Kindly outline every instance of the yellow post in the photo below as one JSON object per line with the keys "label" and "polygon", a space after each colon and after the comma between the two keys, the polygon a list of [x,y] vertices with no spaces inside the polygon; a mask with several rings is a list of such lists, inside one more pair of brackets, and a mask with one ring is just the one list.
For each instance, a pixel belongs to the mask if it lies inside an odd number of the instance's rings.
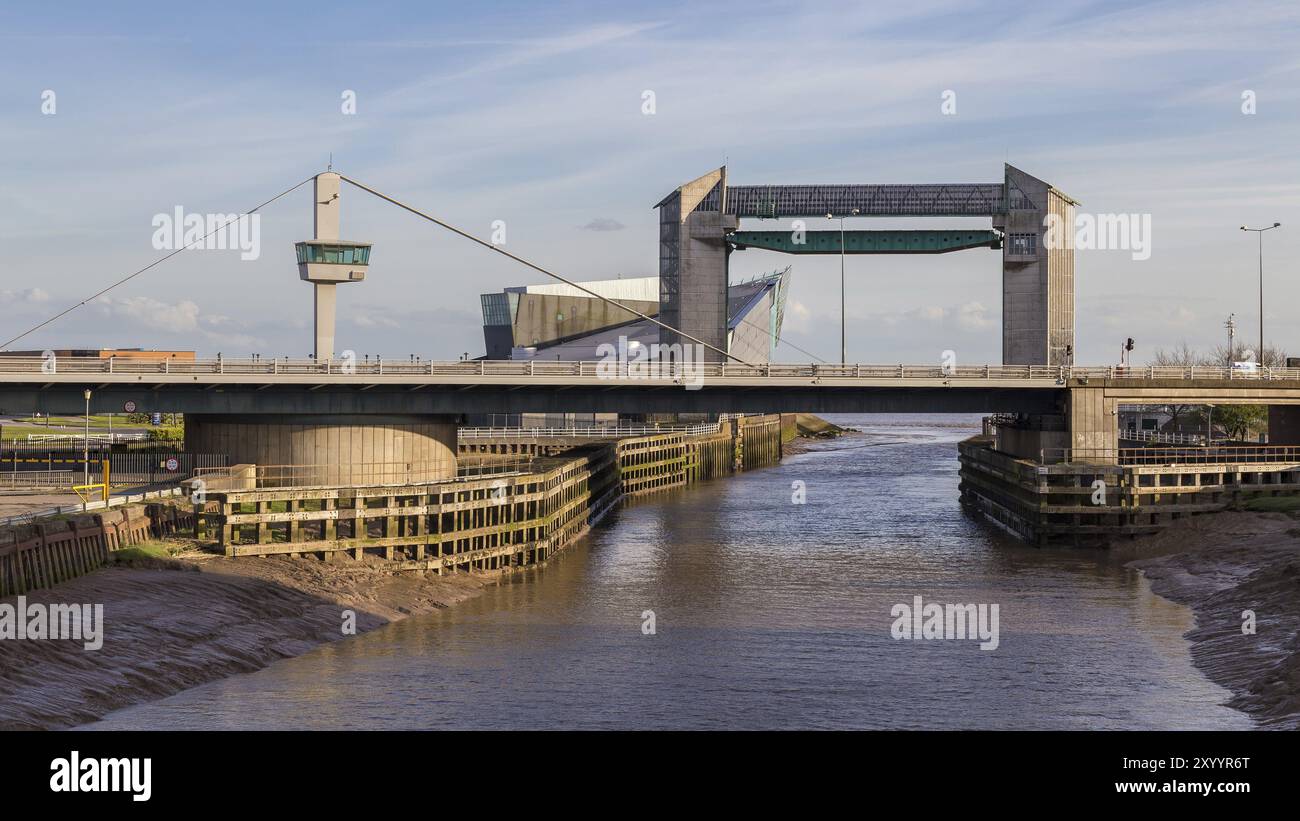
{"label": "yellow post", "polygon": [[102,479],[103,483],[102,500],[107,504],[109,500],[110,492],[110,460],[106,458],[102,460]]}

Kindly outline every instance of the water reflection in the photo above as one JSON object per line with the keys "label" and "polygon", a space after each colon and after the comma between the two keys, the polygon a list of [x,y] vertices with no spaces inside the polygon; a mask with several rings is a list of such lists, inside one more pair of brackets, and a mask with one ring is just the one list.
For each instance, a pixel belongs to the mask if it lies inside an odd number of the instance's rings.
{"label": "water reflection", "polygon": [[[1190,612],[1153,595],[1136,572],[1123,569],[1121,556],[1098,551],[1040,550],[1022,545],[963,515],[957,502],[956,443],[978,427],[977,417],[844,418],[863,427],[862,436],[820,443],[772,468],[626,504],[546,569],[524,573],[455,608],[405,621],[267,668],[113,714],[94,728],[909,728],[1246,728],[1251,721],[1222,705],[1228,694],[1193,670],[1182,633],[1191,627]],[[918,594],[930,601],[1000,604],[1000,648],[987,653],[970,641],[894,641],[889,608]],[[642,612],[654,611],[657,634],[642,634]],[[794,481],[805,483],[806,505],[790,503]]]}

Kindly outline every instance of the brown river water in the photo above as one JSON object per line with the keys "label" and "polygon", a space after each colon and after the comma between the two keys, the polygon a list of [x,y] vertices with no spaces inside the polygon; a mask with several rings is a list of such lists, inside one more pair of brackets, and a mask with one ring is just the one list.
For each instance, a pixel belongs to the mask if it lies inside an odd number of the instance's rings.
{"label": "brown river water", "polygon": [[[1139,572],[1123,567],[1124,558],[1104,551],[1030,548],[965,515],[958,504],[957,442],[977,431],[979,419],[971,416],[830,416],[864,433],[818,443],[772,467],[624,504],[547,567],[518,575],[451,609],[405,620],[264,668],[113,713],[87,729],[732,728],[1247,729],[1254,723],[1223,705],[1229,694],[1194,669],[1182,634],[1193,626],[1190,610],[1154,595]],[[981,651],[978,640],[896,640],[890,609],[919,595],[927,602],[999,605],[999,644]],[[805,504],[792,504],[796,481],[804,483]],[[652,610],[654,634],[645,633]]]}

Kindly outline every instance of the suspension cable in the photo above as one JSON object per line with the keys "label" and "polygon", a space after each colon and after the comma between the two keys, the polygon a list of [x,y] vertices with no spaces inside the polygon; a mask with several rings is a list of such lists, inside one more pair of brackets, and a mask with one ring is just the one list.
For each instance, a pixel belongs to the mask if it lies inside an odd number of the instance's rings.
{"label": "suspension cable", "polygon": [[597,293],[592,290],[510,252],[499,246],[482,239],[348,177],[340,174],[341,179],[356,187],[433,223],[460,236],[498,253],[587,294],[626,311],[661,328],[669,331],[744,365],[757,366],[729,352],[701,340],[620,302]]}
{"label": "suspension cable", "polygon": [[242,214],[210,230],[207,234],[163,256],[146,266],[122,278],[92,295],[69,307],[16,336],[0,344],[0,350],[6,349],[15,342],[56,321],[64,316],[111,291],[196,244],[204,241],[209,236],[275,202],[315,178],[314,175],[289,188]]}

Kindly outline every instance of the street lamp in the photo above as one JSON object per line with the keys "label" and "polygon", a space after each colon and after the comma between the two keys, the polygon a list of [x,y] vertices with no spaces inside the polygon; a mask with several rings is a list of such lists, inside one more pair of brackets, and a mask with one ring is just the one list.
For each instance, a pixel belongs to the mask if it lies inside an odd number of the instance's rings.
{"label": "street lamp", "polygon": [[1262,235],[1265,231],[1280,227],[1280,222],[1276,222],[1272,225],[1260,228],[1251,228],[1245,225],[1239,227],[1244,231],[1257,233],[1259,237],[1259,295],[1260,327],[1259,348],[1257,360],[1261,368],[1264,364],[1264,331],[1263,327],[1264,317],[1263,288],[1262,247]]}
{"label": "street lamp", "polygon": [[1229,342],[1226,367],[1231,369],[1233,360],[1235,355],[1234,343],[1235,335],[1235,313],[1231,313],[1223,325],[1228,331]]}
{"label": "street lamp", "polygon": [[[841,364],[846,366],[846,310],[845,261],[845,241],[844,218],[841,214],[839,218],[841,238]],[[851,210],[851,214],[855,216],[859,214],[859,210],[855,208]],[[825,215],[828,220],[836,218],[829,212]]]}
{"label": "street lamp", "polygon": [[90,417],[89,403],[92,391],[88,388],[84,390],[85,408],[83,446],[83,485],[89,485],[88,443],[89,431],[89,415]]}

